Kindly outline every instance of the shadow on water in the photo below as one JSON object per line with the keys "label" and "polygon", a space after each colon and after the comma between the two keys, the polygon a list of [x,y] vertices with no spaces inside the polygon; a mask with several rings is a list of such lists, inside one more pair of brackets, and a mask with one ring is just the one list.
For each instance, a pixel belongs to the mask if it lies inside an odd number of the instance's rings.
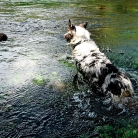
{"label": "shadow on water", "polygon": [[[128,72],[133,83],[137,95],[138,89],[138,58],[137,54],[138,32],[137,21],[138,3],[134,1],[116,1],[110,0],[108,3],[103,0],[98,2],[89,0],[83,1],[63,1],[49,0],[29,1],[25,0],[21,1],[17,0],[5,1],[0,0],[0,31],[8,35],[8,41],[4,42],[0,42],[0,124],[0,138],[34,138],[50,138],[48,137],[57,138],[76,138],[99,137],[97,132],[99,131],[104,135],[102,131],[98,126],[115,126],[116,134],[110,127],[110,136],[114,135],[125,136],[125,132],[129,129],[138,133],[135,127],[137,128],[137,114],[129,114],[117,115],[118,111],[115,110],[111,113],[104,109],[104,106],[97,99],[101,99],[88,93],[83,93],[88,90],[87,86],[81,86],[79,91],[74,89],[72,85],[72,80],[76,70],[70,59],[71,50],[64,40],[63,35],[67,29],[67,22],[69,18],[73,20],[74,24],[86,21],[89,21],[89,29],[92,34],[92,39],[94,39],[99,46],[101,50],[109,56],[113,63],[120,67]],[[118,132],[120,128],[124,128],[119,132]],[[126,118],[129,121],[126,123]],[[109,127],[105,129],[108,131]]]}

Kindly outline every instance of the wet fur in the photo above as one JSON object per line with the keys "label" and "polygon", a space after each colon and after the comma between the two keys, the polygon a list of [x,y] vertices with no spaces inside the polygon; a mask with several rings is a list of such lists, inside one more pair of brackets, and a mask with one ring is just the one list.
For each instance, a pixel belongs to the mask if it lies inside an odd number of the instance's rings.
{"label": "wet fur", "polygon": [[78,70],[83,76],[83,77],[87,82],[94,93],[95,91],[104,95],[106,95],[108,92],[120,97],[131,97],[133,94],[133,90],[132,85],[130,80],[124,73],[119,71],[119,69],[112,64],[110,60],[106,57],[104,53],[100,52],[99,48],[98,47],[93,40],[90,39],[90,31],[89,33],[87,29],[86,31],[87,23],[81,24],[77,26],[72,25],[70,19],[68,23],[68,27],[69,31],[64,35],[64,37],[70,44],[72,48],[72,52],[74,57],[75,63]]}

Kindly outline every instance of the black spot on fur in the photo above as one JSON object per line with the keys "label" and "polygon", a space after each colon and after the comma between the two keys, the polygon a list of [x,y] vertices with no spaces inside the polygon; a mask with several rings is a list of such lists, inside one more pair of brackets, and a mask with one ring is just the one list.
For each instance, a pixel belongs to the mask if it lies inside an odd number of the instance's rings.
{"label": "black spot on fur", "polygon": [[84,56],[83,59],[84,59],[88,56]]}
{"label": "black spot on fur", "polygon": [[89,51],[92,52],[92,53],[96,51],[94,50]]}
{"label": "black spot on fur", "polygon": [[92,61],[89,65],[89,67],[95,66],[96,60]]}
{"label": "black spot on fur", "polygon": [[[123,87],[121,83],[119,81],[115,80],[115,81],[110,83],[108,86],[108,90],[111,91],[112,91],[112,93],[116,95],[120,95],[121,93],[121,89],[123,89]],[[120,85],[120,86],[119,87],[119,85]]]}
{"label": "black spot on fur", "polygon": [[109,73],[109,71],[107,67],[102,67],[101,69],[100,67],[101,74],[100,74],[98,79],[99,81],[98,80],[99,86],[103,86],[101,85],[103,84],[106,77]]}
{"label": "black spot on fur", "polygon": [[84,75],[83,68],[82,70],[81,63],[76,61],[76,65],[78,69],[79,72],[83,75]]}
{"label": "black spot on fur", "polygon": [[111,73],[111,72],[116,73],[118,72],[118,69],[112,64],[106,64],[107,69],[108,67],[108,72]]}
{"label": "black spot on fur", "polygon": [[[107,75],[111,73],[117,73],[118,71],[118,69],[112,64],[106,64],[106,66],[105,67],[101,67],[100,69],[101,73],[99,76],[99,80],[98,78],[99,82],[98,80],[99,86],[103,86],[102,85],[104,82]],[[112,77],[116,77],[116,74],[113,74],[111,77],[114,78]]]}
{"label": "black spot on fur", "polygon": [[112,73],[111,78],[116,78],[117,76],[117,74],[113,74]]}
{"label": "black spot on fur", "polygon": [[96,57],[98,54],[96,53],[91,53],[93,54],[91,55]]}

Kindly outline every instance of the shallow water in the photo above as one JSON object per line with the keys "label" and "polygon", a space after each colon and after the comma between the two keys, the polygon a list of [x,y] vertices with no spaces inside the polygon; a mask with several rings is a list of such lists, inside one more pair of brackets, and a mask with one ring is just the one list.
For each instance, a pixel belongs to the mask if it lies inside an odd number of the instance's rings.
{"label": "shallow water", "polygon": [[71,112],[66,110],[64,106],[69,102],[67,97],[72,93],[76,92],[72,87],[72,79],[76,71],[73,66],[65,62],[60,62],[59,60],[71,54],[71,50],[62,36],[67,30],[67,25],[68,19],[72,20],[74,24],[77,24],[86,21],[90,22],[88,28],[92,34],[91,38],[94,39],[101,49],[109,56],[113,63],[122,68],[128,70],[133,81],[136,92],[138,91],[138,80],[137,76],[138,62],[138,50],[137,46],[138,42],[138,21],[137,17],[138,9],[138,3],[134,1],[116,1],[110,0],[108,3],[103,0],[99,1],[99,2],[87,0],[83,1],[64,1],[48,0],[50,1],[42,0],[37,1],[29,0],[31,1],[25,0],[21,1],[17,0],[5,1],[0,0],[0,31],[8,35],[8,41],[4,42],[0,42],[0,120],[0,133],[2,138],[7,137],[37,137],[61,137],[59,136],[67,137],[71,131],[70,137],[78,137],[81,133],[82,129],[85,133],[85,126],[81,127],[80,131],[73,131],[72,128],[84,123],[79,121],[74,124],[70,122],[70,116],[65,117],[62,112]]}

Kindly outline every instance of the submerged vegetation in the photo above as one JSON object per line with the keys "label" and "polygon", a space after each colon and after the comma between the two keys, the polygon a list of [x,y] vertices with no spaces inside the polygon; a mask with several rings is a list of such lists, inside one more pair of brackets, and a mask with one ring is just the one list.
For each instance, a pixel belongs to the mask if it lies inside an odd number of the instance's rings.
{"label": "submerged vegetation", "polygon": [[121,127],[117,126],[105,125],[104,126],[100,126],[96,127],[95,131],[98,132],[100,137],[103,138],[137,138],[138,136],[138,132],[137,128],[134,128],[134,126],[127,126]]}
{"label": "submerged vegetation", "polygon": [[120,67],[125,68],[138,69],[138,60],[136,54],[138,51],[137,50],[135,51],[134,52],[132,56],[130,52],[129,54],[129,49],[127,52],[123,51],[125,52],[121,51],[123,50],[119,51],[114,50],[110,52],[105,52],[108,57],[112,62],[113,63],[117,66]]}

